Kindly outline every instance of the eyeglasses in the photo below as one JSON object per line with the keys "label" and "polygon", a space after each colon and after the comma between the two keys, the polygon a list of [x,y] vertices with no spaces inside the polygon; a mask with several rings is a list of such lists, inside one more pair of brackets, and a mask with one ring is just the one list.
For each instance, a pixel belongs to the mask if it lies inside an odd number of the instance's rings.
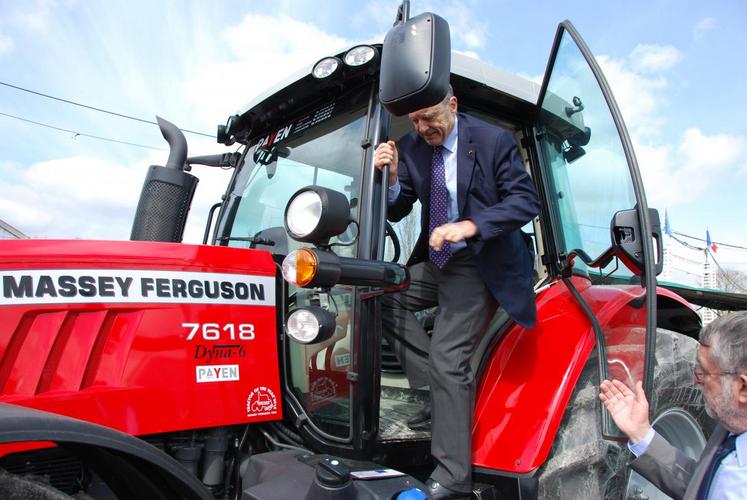
{"label": "eyeglasses", "polygon": [[706,376],[719,376],[736,375],[738,372],[710,372],[704,371],[701,367],[697,366],[693,368],[693,377],[695,382],[699,384],[703,383]]}

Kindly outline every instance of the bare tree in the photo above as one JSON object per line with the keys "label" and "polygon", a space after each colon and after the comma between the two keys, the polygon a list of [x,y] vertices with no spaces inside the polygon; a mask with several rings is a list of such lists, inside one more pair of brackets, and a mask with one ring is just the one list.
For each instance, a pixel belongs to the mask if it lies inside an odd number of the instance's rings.
{"label": "bare tree", "polygon": [[420,231],[420,207],[418,202],[413,208],[412,212],[404,219],[399,222],[395,229],[398,233],[400,239],[401,253],[400,262],[406,262],[410,255],[417,241]]}
{"label": "bare tree", "polygon": [[[394,229],[398,236],[400,242],[401,252],[398,262],[404,264],[408,259],[414,247],[420,232],[420,205],[417,201],[410,214],[399,222],[393,224]],[[391,240],[387,240],[387,255],[391,256],[393,252]]]}
{"label": "bare tree", "polygon": [[747,293],[747,273],[745,273],[735,269],[725,268],[719,268],[716,274],[716,283],[718,289],[726,292],[741,293]]}

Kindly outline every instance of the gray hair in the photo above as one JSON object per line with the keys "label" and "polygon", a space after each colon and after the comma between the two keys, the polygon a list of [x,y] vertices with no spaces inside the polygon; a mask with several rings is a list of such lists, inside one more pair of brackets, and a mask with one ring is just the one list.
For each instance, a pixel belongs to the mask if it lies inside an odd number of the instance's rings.
{"label": "gray hair", "polygon": [[442,99],[441,104],[445,106],[448,105],[450,98],[454,96],[453,86],[450,83],[448,86],[447,92],[444,98]]}
{"label": "gray hair", "polygon": [[732,372],[747,372],[747,311],[741,311],[718,318],[704,327],[700,333],[699,340],[702,345],[710,346],[710,355],[723,371]]}

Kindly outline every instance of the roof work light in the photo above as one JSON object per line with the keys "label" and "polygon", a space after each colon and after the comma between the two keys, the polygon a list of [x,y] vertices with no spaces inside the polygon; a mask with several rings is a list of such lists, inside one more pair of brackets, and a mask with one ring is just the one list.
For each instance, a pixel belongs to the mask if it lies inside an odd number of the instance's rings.
{"label": "roof work light", "polygon": [[361,45],[354,47],[347,51],[343,58],[345,64],[352,67],[362,66],[374,59],[377,54],[377,52],[375,48],[368,45]]}
{"label": "roof work light", "polygon": [[312,70],[312,74],[315,78],[319,79],[323,79],[328,77],[336,73],[341,67],[341,61],[336,57],[325,57],[319,61],[315,64]]}

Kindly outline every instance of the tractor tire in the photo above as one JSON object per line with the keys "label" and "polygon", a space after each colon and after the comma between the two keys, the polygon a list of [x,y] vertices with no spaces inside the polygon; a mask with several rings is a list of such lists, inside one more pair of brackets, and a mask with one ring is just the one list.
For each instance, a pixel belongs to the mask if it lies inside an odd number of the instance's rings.
{"label": "tractor tire", "polygon": [[22,476],[11,474],[0,468],[0,498],[8,500],[21,500],[25,499],[44,500],[73,500],[74,497],[64,493],[52,486],[47,478],[40,476],[26,475]]}
{"label": "tractor tire", "polygon": [[[542,500],[589,499],[621,500],[646,496],[632,497],[640,489],[647,494],[652,491],[650,498],[669,498],[631,471],[627,465],[633,457],[625,443],[604,440],[601,435],[601,404],[599,397],[597,355],[593,353],[581,374],[558,431],[548,459],[538,471],[538,497]],[[694,385],[692,379],[697,343],[694,339],[670,331],[659,329],[657,333],[656,358],[653,395],[650,402],[654,417],[654,428],[675,445],[690,447],[689,453],[697,457],[701,452],[707,438],[715,424],[706,414],[699,388]]]}

